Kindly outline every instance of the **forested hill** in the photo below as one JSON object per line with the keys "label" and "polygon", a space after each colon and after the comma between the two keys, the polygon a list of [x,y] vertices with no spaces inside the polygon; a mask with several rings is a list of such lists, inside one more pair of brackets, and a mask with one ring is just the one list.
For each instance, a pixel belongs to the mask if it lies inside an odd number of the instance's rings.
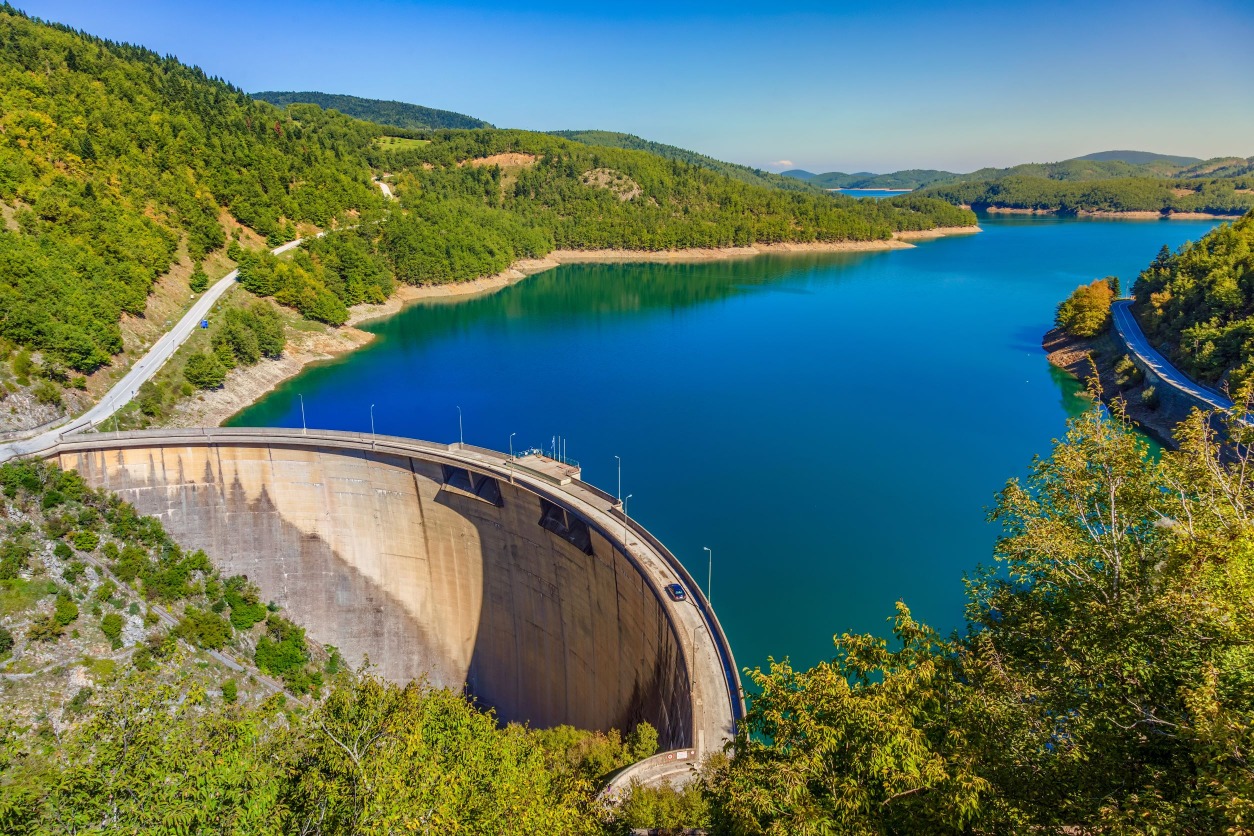
{"label": "forested hill", "polygon": [[1213,385],[1226,381],[1233,392],[1254,381],[1254,244],[1254,211],[1232,224],[1219,227],[1196,242],[1189,243],[1173,254],[1164,247],[1155,260],[1141,273],[1133,288],[1135,314],[1154,344],[1161,347],[1181,369],[1197,379]]}
{"label": "forested hill", "polygon": [[1076,160],[1082,160],[1107,161],[1116,160],[1136,165],[1162,161],[1185,167],[1204,162],[1199,158],[1184,156],[1161,154],[1153,152],[1126,150],[1113,150],[1092,153],[1074,158]]}
{"label": "forested hill", "polygon": [[347,209],[380,204],[366,159],[377,128],[306,104],[282,111],[196,69],[138,46],[110,42],[30,19],[7,4],[0,7],[0,199],[5,231],[0,237],[0,337],[86,373],[106,363],[122,347],[118,322],[123,312],[141,316],[154,279],[168,269],[183,244],[194,261],[225,245],[222,210],[276,242],[294,237],[297,222],[322,226]]}
{"label": "forested hill", "polygon": [[[224,233],[229,214],[273,245],[295,237],[300,229],[354,226],[352,233],[331,235],[282,266],[250,257],[240,273],[247,288],[331,325],[345,321],[347,306],[387,295],[392,274],[409,282],[457,281],[498,272],[519,256],[542,255],[556,247],[661,249],[784,241],[875,240],[899,231],[974,223],[974,215],[934,199],[865,204],[808,190],[788,191],[740,181],[702,165],[636,150],[592,146],[543,134],[492,130],[422,132],[380,143],[384,128],[313,104],[291,104],[281,110],[176,59],[40,22],[0,5],[0,312],[0,362],[12,356],[16,384],[28,387],[30,373],[65,384],[66,369],[89,374],[122,350],[121,316],[142,316],[153,282],[182,256],[197,264],[221,250],[236,262],[246,255]],[[386,202],[371,179],[378,170],[394,171],[401,203]]]}
{"label": "forested hill", "polygon": [[315,104],[324,109],[332,109],[365,121],[403,129],[473,129],[494,127],[489,123],[460,113],[396,101],[363,98],[355,96],[314,92],[264,91],[252,94],[252,97],[282,107],[295,103]]}
{"label": "forested hill", "polygon": [[986,183],[1015,178],[1032,178],[1066,182],[1086,182],[1115,179],[1153,179],[1210,180],[1243,177],[1254,173],[1254,158],[1224,157],[1207,160],[1133,151],[1106,151],[1053,163],[1027,163],[1005,168],[986,167],[966,174],[937,170],[904,170],[884,174],[831,172],[818,174],[802,170],[785,171],[783,175],[826,188],[905,189],[921,189],[929,186],[948,187],[963,183]]}
{"label": "forested hill", "polygon": [[720,160],[696,152],[670,145],[654,142],[631,134],[596,130],[567,130],[549,132],[553,135],[588,145],[603,147],[646,151],[668,159],[675,160],[710,170],[749,184],[794,190],[804,190],[804,185],[795,178]]}

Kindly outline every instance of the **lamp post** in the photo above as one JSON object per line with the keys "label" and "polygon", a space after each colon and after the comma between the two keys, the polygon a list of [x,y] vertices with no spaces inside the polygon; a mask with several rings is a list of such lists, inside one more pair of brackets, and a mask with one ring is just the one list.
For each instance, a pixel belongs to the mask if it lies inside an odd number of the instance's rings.
{"label": "lamp post", "polygon": [[617,470],[618,478],[617,493],[616,495],[621,505],[622,500],[621,485],[622,481],[621,476],[621,458],[617,455],[614,456],[617,463]]}
{"label": "lamp post", "polygon": [[708,554],[708,567],[707,590],[706,594],[707,602],[712,604],[712,595],[711,591],[712,583],[712,550],[708,547],[703,547]]}
{"label": "lamp post", "polygon": [[510,445],[510,455],[509,464],[511,485],[514,481],[514,461],[513,440],[516,433],[511,433],[509,445]]}
{"label": "lamp post", "polygon": [[302,428],[303,434],[307,434],[307,429],[305,415],[305,411],[302,392],[297,394],[300,399],[301,406],[302,424]]}
{"label": "lamp post", "polygon": [[373,410],[376,405],[372,403],[370,406],[370,415],[372,438],[372,442],[376,434],[375,431],[375,423],[374,419]]}
{"label": "lamp post", "polygon": [[459,429],[459,445],[464,448],[464,436],[462,414],[462,408],[457,405]]}

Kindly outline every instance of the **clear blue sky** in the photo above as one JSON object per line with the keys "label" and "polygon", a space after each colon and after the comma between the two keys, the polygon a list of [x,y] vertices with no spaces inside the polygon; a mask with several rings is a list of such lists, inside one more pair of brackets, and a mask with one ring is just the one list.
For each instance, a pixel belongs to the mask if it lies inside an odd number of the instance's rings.
{"label": "clear blue sky", "polygon": [[1008,0],[776,3],[706,2],[530,3],[478,2],[450,5],[392,0],[341,2],[14,0],[24,11],[113,39],[135,42],[195,64],[248,90],[315,90],[401,100],[468,113],[501,126],[535,129],[594,128],[625,131],[759,167],[886,171],[917,166],[969,170],[982,166],[1057,160],[1101,149],[1136,149],[1195,156],[1254,155],[1254,2],[1250,0],[1057,0],[1035,3]]}

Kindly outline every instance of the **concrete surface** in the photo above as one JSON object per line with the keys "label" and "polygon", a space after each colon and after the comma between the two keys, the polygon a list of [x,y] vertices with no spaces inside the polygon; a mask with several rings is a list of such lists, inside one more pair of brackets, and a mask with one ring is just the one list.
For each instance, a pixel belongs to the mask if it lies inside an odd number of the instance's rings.
{"label": "concrete surface", "polygon": [[[283,605],[317,642],[337,646],[352,665],[368,657],[379,673],[398,682],[425,676],[432,685],[462,688],[496,709],[503,720],[524,720],[539,728],[563,723],[590,729],[628,728],[645,719],[657,727],[662,748],[686,752],[683,762],[697,761],[729,740],[743,708],[734,658],[716,618],[686,570],[650,533],[622,515],[612,497],[543,462],[518,460],[494,451],[365,434],[318,431],[218,428],[201,430],[164,430],[67,437],[40,453],[80,472],[90,484],[116,491],[144,513],[158,516],[181,545],[204,549],[226,574],[246,573],[267,597]],[[689,591],[689,601],[673,603],[662,588],[678,581]],[[449,466],[466,474],[450,478]]]}

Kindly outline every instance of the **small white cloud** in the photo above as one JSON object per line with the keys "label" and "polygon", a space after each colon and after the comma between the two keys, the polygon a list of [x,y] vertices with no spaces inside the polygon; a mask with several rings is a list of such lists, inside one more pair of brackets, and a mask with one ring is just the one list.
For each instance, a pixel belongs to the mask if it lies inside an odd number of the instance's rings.
{"label": "small white cloud", "polygon": [[771,166],[778,167],[791,167],[795,164],[789,160],[778,160],[770,163]]}

